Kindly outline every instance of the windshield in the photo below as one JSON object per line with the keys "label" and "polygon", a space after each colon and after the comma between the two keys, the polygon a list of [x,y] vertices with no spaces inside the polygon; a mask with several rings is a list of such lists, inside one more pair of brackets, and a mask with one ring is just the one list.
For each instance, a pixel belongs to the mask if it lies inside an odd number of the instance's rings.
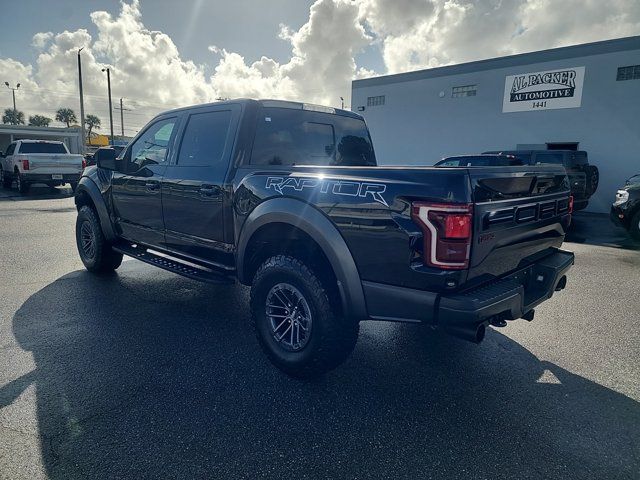
{"label": "windshield", "polygon": [[35,142],[31,142],[27,143],[23,143],[21,144],[19,153],[34,154],[46,153],[55,154],[66,154],[67,152],[65,146],[61,143]]}
{"label": "windshield", "polygon": [[627,178],[626,184],[629,185],[636,184],[640,184],[640,174],[635,174],[637,175],[634,175],[628,179]]}

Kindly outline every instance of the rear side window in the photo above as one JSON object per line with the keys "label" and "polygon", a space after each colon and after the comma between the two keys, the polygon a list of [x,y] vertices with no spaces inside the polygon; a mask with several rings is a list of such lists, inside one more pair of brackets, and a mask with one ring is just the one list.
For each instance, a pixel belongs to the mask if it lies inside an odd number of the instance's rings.
{"label": "rear side window", "polygon": [[66,154],[67,152],[63,144],[57,143],[22,143],[19,150],[19,153],[32,154],[46,153],[55,154]]}
{"label": "rear side window", "polygon": [[211,166],[221,161],[224,151],[231,119],[231,112],[230,110],[194,114],[190,115],[181,144],[177,162],[178,166]]}
{"label": "rear side window", "polygon": [[536,155],[535,159],[536,163],[559,164],[564,164],[564,154],[560,153],[541,153]]}
{"label": "rear side window", "polygon": [[16,145],[17,144],[13,143],[8,146],[8,147],[5,154],[6,156],[13,155]]}
{"label": "rear side window", "polygon": [[325,113],[274,107],[264,107],[258,117],[256,132],[250,164],[267,166],[294,165],[344,166],[367,165],[375,165],[375,157],[365,122],[360,119]]}

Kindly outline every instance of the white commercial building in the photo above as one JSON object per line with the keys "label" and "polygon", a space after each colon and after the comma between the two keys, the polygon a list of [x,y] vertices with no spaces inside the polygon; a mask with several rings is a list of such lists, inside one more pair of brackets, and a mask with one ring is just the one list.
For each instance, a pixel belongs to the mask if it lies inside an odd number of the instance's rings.
{"label": "white commercial building", "polygon": [[600,169],[600,184],[587,210],[607,212],[617,189],[629,177],[640,172],[640,36],[636,36],[417,71],[353,81],[352,89],[352,109],[367,118],[379,164],[413,164],[430,165],[446,156],[496,150],[533,149],[571,149],[588,151],[590,162]]}
{"label": "white commercial building", "polygon": [[3,153],[12,141],[24,139],[47,140],[60,141],[64,142],[71,153],[82,153],[81,144],[81,129],[76,127],[67,128],[47,127],[40,127],[20,125],[16,125],[0,124],[0,149]]}

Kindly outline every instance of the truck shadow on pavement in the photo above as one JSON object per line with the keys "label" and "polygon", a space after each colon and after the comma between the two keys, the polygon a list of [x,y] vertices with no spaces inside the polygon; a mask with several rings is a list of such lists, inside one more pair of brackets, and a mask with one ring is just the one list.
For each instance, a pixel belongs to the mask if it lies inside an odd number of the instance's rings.
{"label": "truck shadow on pavement", "polygon": [[198,283],[127,261],[114,276],[97,277],[82,271],[67,274],[34,294],[17,310],[12,329],[21,348],[32,353],[36,369],[0,388],[0,411],[25,400],[19,395],[31,384],[36,388],[38,430],[44,464],[49,478],[471,478],[631,478],[639,472],[638,441],[640,406],[636,401],[535,357],[525,348],[502,334],[491,332],[480,346],[441,336],[421,327],[365,322],[355,353],[344,366],[316,381],[302,382],[288,378],[272,367],[261,353],[248,323],[248,290],[238,286],[215,287]]}
{"label": "truck shadow on pavement", "polygon": [[0,199],[6,198],[16,201],[43,200],[52,200],[57,199],[70,198],[74,196],[74,193],[70,186],[67,185],[60,187],[51,188],[45,185],[39,184],[34,184],[25,195],[12,188],[8,189],[0,186]]}

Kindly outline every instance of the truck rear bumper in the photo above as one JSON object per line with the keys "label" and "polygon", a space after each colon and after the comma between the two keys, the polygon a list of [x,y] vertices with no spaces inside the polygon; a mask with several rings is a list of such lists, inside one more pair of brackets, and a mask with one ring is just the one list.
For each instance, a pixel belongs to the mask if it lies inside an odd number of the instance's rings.
{"label": "truck rear bumper", "polygon": [[24,172],[22,174],[24,181],[31,183],[64,183],[79,182],[82,173],[69,174],[71,173],[57,174],[47,174],[37,173],[39,174]]}
{"label": "truck rear bumper", "polygon": [[436,324],[452,335],[476,342],[481,341],[488,323],[531,316],[535,307],[552,296],[554,292],[563,289],[566,283],[565,275],[574,262],[574,253],[555,249],[552,253],[527,266],[516,270],[504,276],[466,291],[445,295],[440,295],[430,292],[363,281],[363,287],[370,319]]}
{"label": "truck rear bumper", "polygon": [[461,293],[441,297],[438,309],[438,324],[451,334],[475,342],[481,341],[484,335],[484,327],[489,323],[515,319],[529,316],[535,307],[552,296],[555,291],[563,289],[566,284],[565,274],[574,263],[574,253],[557,250],[555,252],[530,265],[489,283]]}

